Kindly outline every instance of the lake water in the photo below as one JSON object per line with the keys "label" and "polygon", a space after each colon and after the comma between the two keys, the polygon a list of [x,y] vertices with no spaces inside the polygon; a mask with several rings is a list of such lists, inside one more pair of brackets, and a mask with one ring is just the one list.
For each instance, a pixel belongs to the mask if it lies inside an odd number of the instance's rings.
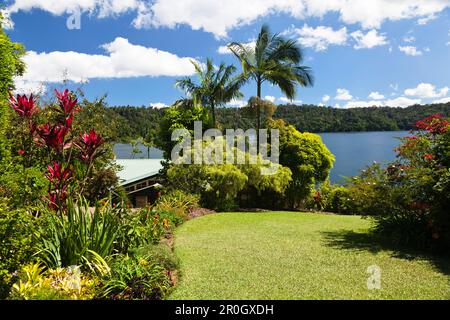
{"label": "lake water", "polygon": [[[404,137],[410,133],[406,131],[396,131],[392,132],[364,132],[342,133],[326,133],[320,134],[324,142],[336,158],[333,168],[329,177],[333,183],[337,183],[343,180],[343,176],[352,176],[356,175],[363,169],[375,161],[384,164],[395,159],[395,154],[394,149],[400,144],[398,137]],[[115,144],[114,151],[118,159],[147,158],[148,154],[147,148],[141,144],[138,147],[141,153],[133,155],[131,144]],[[155,148],[150,148],[150,158],[156,159],[163,157],[162,151]]]}
{"label": "lake water", "polygon": [[337,183],[343,180],[343,175],[348,177],[357,175],[363,169],[375,161],[384,164],[395,159],[396,154],[394,150],[400,143],[398,138],[407,136],[410,132],[406,131],[396,131],[394,132],[364,132],[342,133],[326,133],[320,134],[324,143],[335,156],[336,160],[330,175],[330,179],[333,183]]}

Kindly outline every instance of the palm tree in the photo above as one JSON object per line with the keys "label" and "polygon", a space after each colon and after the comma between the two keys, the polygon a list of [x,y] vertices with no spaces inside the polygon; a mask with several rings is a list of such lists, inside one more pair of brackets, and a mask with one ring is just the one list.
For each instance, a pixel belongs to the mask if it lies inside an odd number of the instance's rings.
{"label": "palm tree", "polygon": [[191,62],[194,66],[199,82],[200,83],[196,83],[189,77],[176,81],[175,86],[182,89],[194,99],[200,102],[205,106],[211,109],[213,123],[216,127],[216,107],[220,106],[234,99],[243,97],[240,88],[245,81],[242,77],[233,77],[233,75],[236,71],[236,67],[232,65],[226,65],[222,62],[217,68],[213,63],[211,59],[207,59],[206,66],[203,66],[196,61],[191,60]]}
{"label": "palm tree", "polygon": [[[241,63],[243,71],[242,77],[248,80],[252,80],[256,81],[257,87],[257,97],[261,100],[261,87],[264,82],[268,82],[279,87],[284,94],[291,100],[295,98],[298,84],[304,87],[313,85],[313,77],[310,68],[305,66],[300,65],[303,60],[303,53],[296,41],[285,38],[277,34],[271,34],[268,25],[263,25],[254,46],[255,47],[235,42],[230,43],[228,47],[239,60]],[[261,127],[260,108],[257,108],[257,133]],[[259,133],[257,136],[259,148]]]}

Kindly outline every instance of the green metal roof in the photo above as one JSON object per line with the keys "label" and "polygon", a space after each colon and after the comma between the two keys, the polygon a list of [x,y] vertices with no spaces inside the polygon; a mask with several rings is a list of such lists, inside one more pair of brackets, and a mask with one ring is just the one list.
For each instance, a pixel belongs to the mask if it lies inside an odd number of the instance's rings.
{"label": "green metal roof", "polygon": [[119,181],[120,185],[126,185],[152,176],[157,175],[162,168],[161,161],[164,159],[116,159],[116,164],[120,165],[123,169],[118,172]]}

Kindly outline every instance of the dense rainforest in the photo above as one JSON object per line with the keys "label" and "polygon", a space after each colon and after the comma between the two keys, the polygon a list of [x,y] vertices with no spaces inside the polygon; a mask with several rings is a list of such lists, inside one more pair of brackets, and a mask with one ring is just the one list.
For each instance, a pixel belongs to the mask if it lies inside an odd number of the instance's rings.
{"label": "dense rainforest", "polygon": [[[363,108],[340,109],[329,107],[321,107],[313,105],[279,105],[274,115],[275,119],[283,119],[290,124],[294,125],[299,131],[316,132],[314,133],[329,132],[372,131],[384,131],[409,130],[414,127],[415,122],[428,116],[439,113],[450,117],[450,103],[446,104],[416,105],[405,108],[377,107]],[[117,141],[127,141],[141,137],[145,137],[147,133],[158,126],[158,122],[165,109],[159,109],[143,107],[123,106],[109,107],[110,117],[115,120],[117,125]],[[251,127],[255,127],[254,118],[246,114],[245,108],[218,108],[217,113],[217,120],[222,128],[238,128],[247,129]]]}

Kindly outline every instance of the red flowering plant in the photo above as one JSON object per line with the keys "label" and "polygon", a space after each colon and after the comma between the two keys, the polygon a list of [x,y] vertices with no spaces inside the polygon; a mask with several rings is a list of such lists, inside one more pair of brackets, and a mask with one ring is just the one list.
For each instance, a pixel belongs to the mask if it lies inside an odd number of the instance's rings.
{"label": "red flowering plant", "polygon": [[384,174],[378,175],[375,189],[377,195],[367,210],[375,217],[378,229],[398,236],[400,242],[414,242],[419,245],[429,247],[443,246],[450,249],[450,122],[442,115],[436,114],[416,122],[416,130],[411,131],[412,135],[401,139],[402,144],[397,148],[397,161],[389,165],[385,170]]}
{"label": "red flowering plant", "polygon": [[434,114],[422,120],[417,121],[415,125],[417,129],[429,132],[431,134],[435,135],[439,134],[443,134],[446,132],[450,129],[450,122],[443,118],[445,117],[441,114]]}
{"label": "red flowering plant", "polygon": [[[45,176],[48,181],[48,191],[47,200],[50,208],[63,213],[66,200],[71,196],[81,195],[91,172],[94,160],[103,154],[101,147],[105,142],[95,130],[78,134],[74,125],[75,114],[81,110],[76,96],[67,89],[62,92],[55,90],[57,104],[48,106],[46,110],[50,111],[45,123],[39,125],[36,116],[39,110],[34,97],[20,96],[10,98],[10,104],[13,110],[18,114],[20,122],[24,124],[26,131],[23,135],[27,141],[20,146],[17,152],[19,155],[28,159],[24,166],[32,166],[38,163],[48,163]],[[38,151],[33,158],[32,151],[35,147]]]}
{"label": "red flowering plant", "polygon": [[17,153],[27,166],[30,165],[31,160],[33,156],[33,140],[35,136],[37,126],[36,123],[36,118],[40,110],[37,104],[36,98],[32,95],[28,97],[25,95],[20,95],[14,96],[10,94],[9,102],[12,108],[15,112],[20,120],[19,123],[19,128],[15,128],[20,132],[20,144]]}
{"label": "red flowering plant", "polygon": [[69,195],[69,188],[71,183],[72,173],[70,169],[68,168],[63,169],[62,165],[55,161],[52,165],[48,165],[48,172],[46,176],[50,184],[48,193],[49,207],[56,211],[60,209],[65,207],[66,201]]}

